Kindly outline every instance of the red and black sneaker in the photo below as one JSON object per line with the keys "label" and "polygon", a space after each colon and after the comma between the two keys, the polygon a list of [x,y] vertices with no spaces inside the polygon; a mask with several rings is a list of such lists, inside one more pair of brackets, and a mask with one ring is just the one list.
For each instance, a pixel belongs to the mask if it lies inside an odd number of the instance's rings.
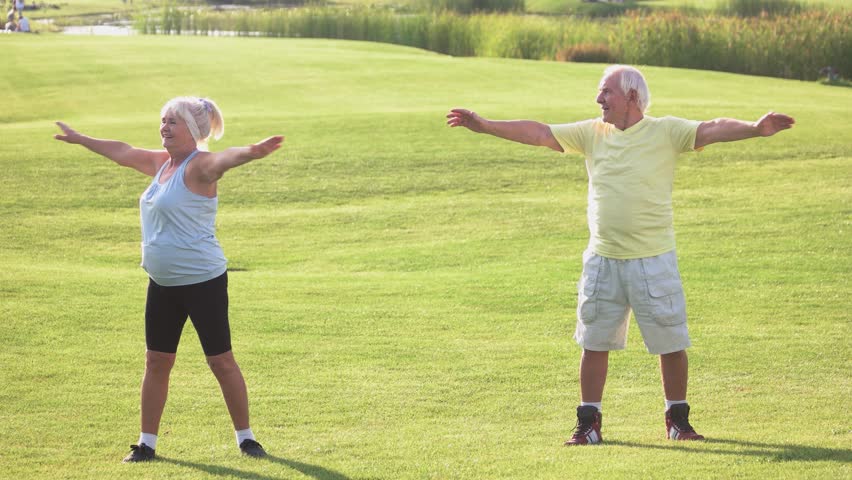
{"label": "red and black sneaker", "polygon": [[704,436],[698,434],[690,424],[688,418],[690,407],[686,403],[672,405],[665,415],[666,425],[666,438],[674,440],[703,440]]}
{"label": "red and black sneaker", "polygon": [[596,444],[602,442],[601,430],[602,420],[602,416],[599,410],[593,406],[588,405],[577,407],[577,424],[572,438],[565,442],[565,446],[576,445]]}

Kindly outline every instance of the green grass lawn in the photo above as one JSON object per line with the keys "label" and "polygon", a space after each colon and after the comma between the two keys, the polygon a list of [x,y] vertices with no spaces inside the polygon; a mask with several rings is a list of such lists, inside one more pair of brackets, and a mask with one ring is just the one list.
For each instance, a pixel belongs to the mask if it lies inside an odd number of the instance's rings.
{"label": "green grass lawn", "polygon": [[[656,114],[708,119],[721,116],[754,119],[771,109],[795,115],[798,125],[774,138],[719,145],[680,158],[674,196],[680,261],[689,305],[692,421],[709,441],[684,445],[664,441],[663,401],[655,357],[645,352],[635,325],[631,326],[628,350],[612,354],[604,408],[604,446],[563,448],[575,420],[579,348],[571,341],[581,254],[588,236],[585,218],[586,177],[582,160],[445,127],[446,109],[465,105],[488,117],[565,122],[597,116],[594,96],[603,65],[450,57],[400,47],[339,41],[175,37],[84,38],[42,35],[0,38],[12,61],[0,79],[4,95],[0,152],[0,367],[0,478],[16,478],[472,479],[659,478],[850,478],[852,471],[850,272],[852,268],[852,136],[849,132],[852,88],[698,71],[646,68]],[[142,147],[158,148],[158,110],[168,98],[185,94],[211,96],[225,111],[226,135],[213,149],[248,143],[281,132],[288,137],[281,152],[228,173],[220,183],[219,238],[231,265],[231,320],[235,353],[249,384],[254,432],[273,457],[263,462],[240,458],[223,401],[191,326],[184,333],[158,443],[159,463],[123,466],[121,459],[138,436],[139,387],[143,369],[145,274],[139,267],[138,199],[148,182],[144,176],[52,138],[57,119],[93,136],[122,139]]]}

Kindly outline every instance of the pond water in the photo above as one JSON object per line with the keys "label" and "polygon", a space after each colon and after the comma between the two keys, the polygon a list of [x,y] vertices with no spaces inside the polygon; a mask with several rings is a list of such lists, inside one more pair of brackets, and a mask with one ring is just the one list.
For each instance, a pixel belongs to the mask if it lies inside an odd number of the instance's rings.
{"label": "pond water", "polygon": [[117,36],[136,35],[137,33],[132,27],[125,25],[94,25],[92,26],[71,26],[63,27],[62,33],[72,35],[100,35]]}
{"label": "pond water", "polygon": [[[132,22],[128,20],[112,20],[109,15],[91,15],[93,25],[69,26],[62,27],[61,33],[72,35],[94,35],[117,36],[135,35],[139,33],[132,26]],[[241,5],[234,5],[226,4],[217,6],[212,10],[219,11],[227,11],[248,10],[252,7]],[[209,32],[209,36],[237,36],[238,32],[221,31]],[[43,19],[34,21],[49,24],[53,23],[53,19]],[[248,35],[257,36],[261,34],[255,32]]]}

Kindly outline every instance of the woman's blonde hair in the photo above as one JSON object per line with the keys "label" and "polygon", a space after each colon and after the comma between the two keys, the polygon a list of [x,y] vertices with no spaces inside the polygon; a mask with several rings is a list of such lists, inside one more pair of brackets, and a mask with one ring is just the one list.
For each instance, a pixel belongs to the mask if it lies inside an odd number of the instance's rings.
{"label": "woman's blonde hair", "polygon": [[190,97],[177,97],[168,101],[161,109],[161,117],[166,116],[169,112],[183,119],[196,142],[200,144],[207,144],[212,136],[216,141],[224,135],[224,121],[221,111],[214,101],[208,98]]}

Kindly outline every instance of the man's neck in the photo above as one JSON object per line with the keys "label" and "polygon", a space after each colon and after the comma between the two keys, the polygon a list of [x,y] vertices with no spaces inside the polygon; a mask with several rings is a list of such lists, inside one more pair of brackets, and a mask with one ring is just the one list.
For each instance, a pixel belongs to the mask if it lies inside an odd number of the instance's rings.
{"label": "man's neck", "polygon": [[627,112],[622,121],[618,121],[614,124],[618,129],[623,131],[633,126],[638,123],[644,118],[644,114],[640,111],[631,109]]}

